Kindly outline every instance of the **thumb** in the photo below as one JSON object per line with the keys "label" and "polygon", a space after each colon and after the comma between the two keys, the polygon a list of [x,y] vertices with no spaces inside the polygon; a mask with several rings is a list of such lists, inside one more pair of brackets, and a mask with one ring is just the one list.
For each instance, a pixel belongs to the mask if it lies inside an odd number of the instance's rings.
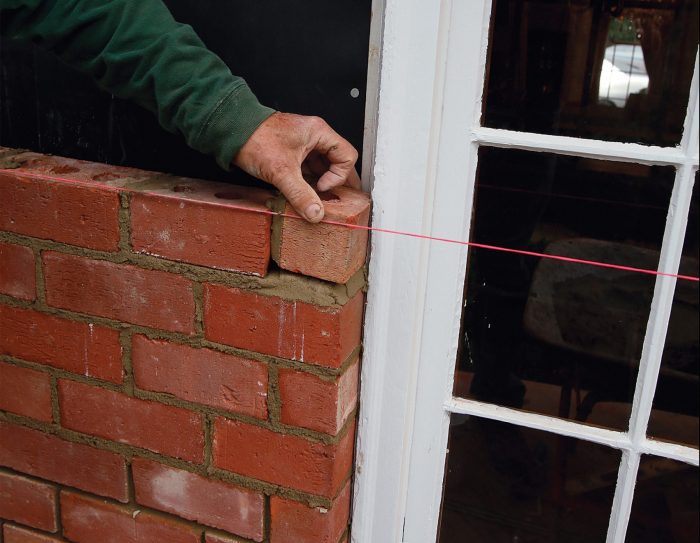
{"label": "thumb", "polygon": [[287,200],[297,212],[308,221],[314,223],[321,221],[324,215],[324,209],[321,201],[318,195],[312,187],[303,179],[300,169],[288,170],[278,173],[272,183],[280,190]]}

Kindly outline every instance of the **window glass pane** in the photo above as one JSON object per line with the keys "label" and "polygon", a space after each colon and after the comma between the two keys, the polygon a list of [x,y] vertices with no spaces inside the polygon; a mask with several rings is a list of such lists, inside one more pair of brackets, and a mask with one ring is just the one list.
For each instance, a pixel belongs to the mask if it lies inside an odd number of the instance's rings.
{"label": "window glass pane", "polygon": [[626,539],[626,543],[697,543],[700,537],[698,517],[698,468],[668,459],[649,456],[642,456]]}
{"label": "window glass pane", "polygon": [[449,448],[439,543],[487,542],[492,543],[564,543],[573,542],[588,543],[605,541],[621,453],[613,449],[548,433],[474,417],[453,414],[450,431]]}
{"label": "window glass pane", "polygon": [[698,42],[698,0],[568,0],[494,0],[483,121],[484,126],[524,131],[620,141],[670,145],[680,142]]}
{"label": "window glass pane", "polygon": [[[458,356],[455,395],[551,415],[574,418],[601,426],[626,429],[653,292],[655,276],[650,275],[475,248],[470,251],[465,289],[462,338]],[[484,147],[480,151],[471,242],[656,270],[674,175],[674,169]]]}
{"label": "window glass pane", "polygon": [[[698,369],[699,363],[699,338],[700,334],[699,311],[699,290],[697,282],[679,280],[677,283],[658,383],[648,429],[649,436],[681,443],[697,447],[699,430],[698,417],[699,400],[698,395],[700,381]],[[680,273],[698,277],[699,271],[698,237],[700,232],[698,217],[698,182],[696,173],[696,178],[680,268]]]}

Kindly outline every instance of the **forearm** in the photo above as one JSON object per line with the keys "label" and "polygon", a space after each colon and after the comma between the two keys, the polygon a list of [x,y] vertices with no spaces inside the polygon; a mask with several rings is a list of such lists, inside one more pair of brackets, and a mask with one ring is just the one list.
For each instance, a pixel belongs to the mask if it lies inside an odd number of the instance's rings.
{"label": "forearm", "polygon": [[99,86],[120,97],[130,99],[157,114],[160,123],[166,130],[181,132],[190,146],[202,152],[214,155],[221,166],[227,169],[233,157],[257,127],[273,111],[259,104],[242,78],[234,76],[220,58],[207,49],[190,26],[177,23],[160,0],[0,0],[0,28],[4,36],[26,39],[53,52],[70,65],[91,75]]}

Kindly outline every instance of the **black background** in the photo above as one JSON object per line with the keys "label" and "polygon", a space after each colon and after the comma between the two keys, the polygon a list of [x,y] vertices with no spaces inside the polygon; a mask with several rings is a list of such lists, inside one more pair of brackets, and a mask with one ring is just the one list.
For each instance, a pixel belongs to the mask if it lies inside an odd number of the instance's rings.
{"label": "black background", "polygon": [[[362,144],[365,92],[371,0],[197,0],[164,0],[177,20],[192,25],[207,46],[224,60],[234,73],[245,78],[262,103],[279,110],[321,116],[360,151]],[[240,171],[223,172],[211,158],[187,148],[181,136],[163,131],[153,115],[134,104],[118,99],[96,88],[89,78],[69,68],[52,55],[25,43],[2,41],[0,45],[0,145],[201,178],[248,182]],[[361,92],[358,98],[351,97],[350,92],[355,87]]]}

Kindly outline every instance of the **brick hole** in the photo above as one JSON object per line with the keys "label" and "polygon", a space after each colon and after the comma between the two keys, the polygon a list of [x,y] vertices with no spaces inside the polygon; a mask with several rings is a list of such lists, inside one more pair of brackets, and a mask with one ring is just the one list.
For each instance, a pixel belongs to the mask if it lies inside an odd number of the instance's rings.
{"label": "brick hole", "polygon": [[195,192],[196,189],[193,186],[189,185],[179,184],[181,185],[175,185],[172,189],[173,192],[180,193],[190,193]]}
{"label": "brick hole", "polygon": [[326,191],[324,192],[320,192],[318,193],[319,197],[322,201],[339,201],[340,199],[336,194],[331,191]]}
{"label": "brick hole", "polygon": [[218,192],[213,195],[217,198],[227,200],[239,200],[246,199],[246,196],[243,191],[234,189],[226,190],[226,192]]}
{"label": "brick hole", "polygon": [[110,181],[119,178],[120,176],[112,172],[102,172],[104,173],[97,174],[92,177],[93,182],[94,181]]}
{"label": "brick hole", "polygon": [[51,173],[60,174],[65,174],[74,173],[79,171],[79,169],[75,167],[67,165],[58,165],[60,166],[55,166],[51,168]]}

